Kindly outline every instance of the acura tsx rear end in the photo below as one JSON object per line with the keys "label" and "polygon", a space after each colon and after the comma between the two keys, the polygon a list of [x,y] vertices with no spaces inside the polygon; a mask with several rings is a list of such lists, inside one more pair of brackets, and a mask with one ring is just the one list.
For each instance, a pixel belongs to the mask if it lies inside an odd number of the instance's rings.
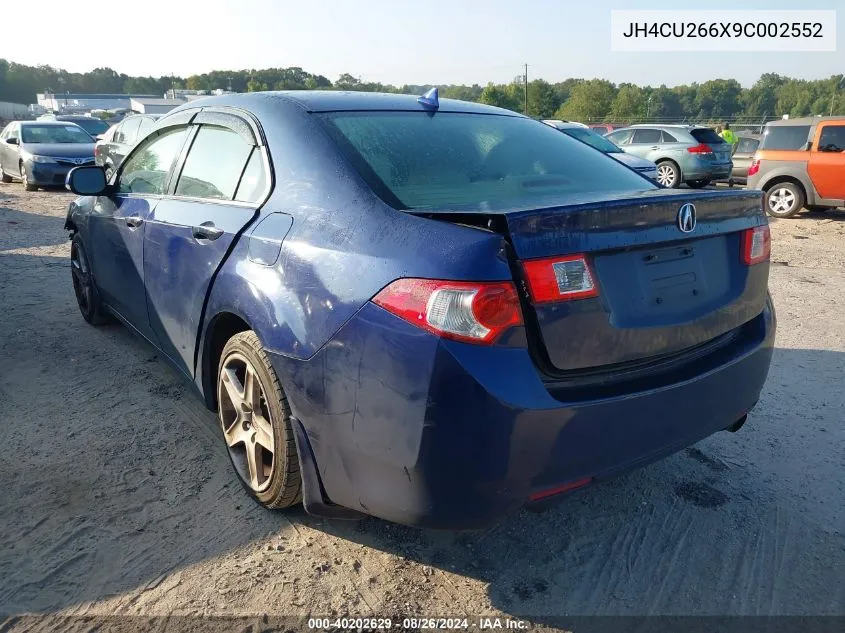
{"label": "acura tsx rear end", "polygon": [[[185,125],[185,147],[172,143],[174,159],[145,221],[143,280],[150,324],[135,324],[98,290],[98,261],[79,260],[93,286],[84,298],[131,325],[180,365],[216,411],[236,472],[249,493],[268,507],[284,507],[302,500],[310,513],[339,517],[373,515],[400,523],[437,528],[481,528],[528,504],[541,502],[670,454],[720,430],[738,430],[757,401],[768,373],[775,334],[775,313],[767,291],[770,235],[759,192],[665,190],[599,151],[518,114],[480,105],[405,96],[302,92],[237,95],[195,102],[163,118],[137,151]],[[268,191],[226,236],[214,266],[196,269],[185,259],[188,246],[206,254],[216,227],[198,216],[203,200],[190,197],[194,235],[169,236],[154,218],[178,193],[205,126],[229,125],[223,115],[243,119],[231,128],[254,145],[243,157],[263,155]],[[123,172],[96,193],[99,202],[81,199],[69,211],[68,227],[81,235],[76,252],[86,248],[86,218],[104,196],[118,206],[128,187]],[[206,177],[192,170],[193,192]],[[184,320],[173,327],[175,305]]]}

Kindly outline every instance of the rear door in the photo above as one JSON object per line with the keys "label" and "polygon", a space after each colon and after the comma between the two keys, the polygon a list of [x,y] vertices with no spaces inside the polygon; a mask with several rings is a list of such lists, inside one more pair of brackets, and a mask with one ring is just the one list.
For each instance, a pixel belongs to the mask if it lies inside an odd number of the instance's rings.
{"label": "rear door", "polygon": [[808,166],[808,173],[819,196],[823,198],[840,200],[845,199],[845,121],[832,121],[819,124],[813,144]]}
{"label": "rear door", "polygon": [[258,208],[267,196],[270,179],[266,153],[252,124],[231,114],[203,111],[194,120],[192,139],[167,197],[157,205],[146,226],[144,254],[145,287],[151,324],[163,351],[189,376],[193,376],[196,339],[203,314],[207,294],[214,277],[239,235],[258,214]]}
{"label": "rear door", "polygon": [[656,155],[661,148],[662,138],[662,133],[660,129],[644,128],[636,128],[631,139],[630,144],[625,150],[646,159],[653,160],[651,157]]}

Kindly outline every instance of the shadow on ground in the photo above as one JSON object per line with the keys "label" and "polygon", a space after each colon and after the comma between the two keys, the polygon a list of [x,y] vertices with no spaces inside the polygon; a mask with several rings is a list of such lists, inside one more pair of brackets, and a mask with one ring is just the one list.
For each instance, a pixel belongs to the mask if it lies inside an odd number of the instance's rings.
{"label": "shadow on ground", "polygon": [[[236,482],[213,415],[204,409],[187,384],[146,345],[121,327],[88,328],[77,313],[65,259],[0,254],[0,286],[6,299],[0,324],[0,440],[5,449],[0,453],[0,614],[53,611],[158,584],[167,573],[224,555],[269,535],[287,520],[341,539],[488,584],[489,603],[508,614],[554,625],[562,614],[718,614],[845,613],[842,489],[845,396],[841,388],[844,352],[778,348],[762,401],[739,434],[721,433],[652,466],[570,496],[545,514],[520,512],[485,532],[457,533],[425,532],[372,519],[356,523],[327,522],[294,510],[284,514],[266,511],[248,499]],[[407,595],[420,601],[430,589],[420,576]]]}

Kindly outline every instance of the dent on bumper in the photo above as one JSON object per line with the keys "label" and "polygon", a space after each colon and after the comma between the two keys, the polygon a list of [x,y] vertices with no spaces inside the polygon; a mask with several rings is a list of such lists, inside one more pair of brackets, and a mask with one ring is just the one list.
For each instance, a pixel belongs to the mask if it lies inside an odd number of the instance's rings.
{"label": "dent on bumper", "polygon": [[554,398],[546,388],[526,350],[517,348],[483,347],[442,341],[409,325],[376,306],[368,305],[340,331],[335,340],[307,362],[276,356],[271,357],[287,390],[294,415],[304,423],[325,491],[332,502],[399,523],[435,528],[466,529],[482,528],[526,504],[531,493],[588,477],[600,479],[655,460],[731,425],[755,405],[769,369],[775,330],[774,313],[768,309],[760,317],[759,338],[724,365],[687,381],[635,394],[569,403]]}

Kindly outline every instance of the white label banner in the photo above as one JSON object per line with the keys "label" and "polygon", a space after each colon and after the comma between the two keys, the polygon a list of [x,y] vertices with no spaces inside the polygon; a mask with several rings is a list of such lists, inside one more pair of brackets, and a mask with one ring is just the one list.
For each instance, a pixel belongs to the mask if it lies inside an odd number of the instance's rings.
{"label": "white label banner", "polygon": [[836,10],[611,10],[611,50],[615,52],[775,52],[836,52]]}

